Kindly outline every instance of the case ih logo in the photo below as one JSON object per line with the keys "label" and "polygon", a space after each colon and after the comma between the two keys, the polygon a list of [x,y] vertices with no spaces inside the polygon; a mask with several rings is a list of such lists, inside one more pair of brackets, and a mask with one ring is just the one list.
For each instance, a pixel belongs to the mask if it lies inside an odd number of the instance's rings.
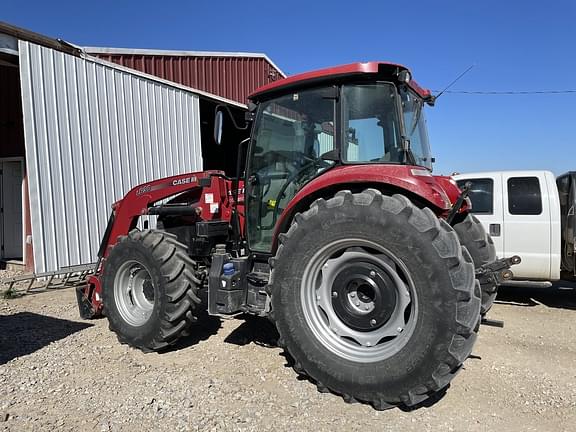
{"label": "case ih logo", "polygon": [[162,189],[167,187],[176,186],[194,183],[198,180],[196,176],[191,176],[189,177],[185,177],[173,180],[170,182],[166,182],[159,184],[147,184],[140,186],[136,192],[136,196],[140,196],[146,193],[157,190]]}
{"label": "case ih logo", "polygon": [[175,186],[185,184],[194,183],[197,181],[197,177],[196,176],[193,176],[189,177],[173,180],[172,185]]}

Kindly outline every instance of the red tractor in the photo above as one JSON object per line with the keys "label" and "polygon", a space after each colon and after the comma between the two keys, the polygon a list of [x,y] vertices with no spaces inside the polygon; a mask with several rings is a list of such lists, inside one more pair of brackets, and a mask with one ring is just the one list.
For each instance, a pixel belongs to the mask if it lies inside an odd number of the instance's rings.
{"label": "red tractor", "polygon": [[[81,316],[88,318],[104,314],[121,342],[147,351],[164,349],[192,331],[202,289],[208,292],[208,314],[220,316],[245,313],[270,318],[278,329],[280,346],[294,359],[294,369],[317,383],[319,390],[341,394],[346,401],[368,402],[378,410],[400,405],[414,406],[447,387],[471,352],[482,318],[492,303],[499,280],[510,277],[511,260],[496,260],[493,243],[476,219],[468,214],[469,203],[451,178],[434,176],[422,106],[434,103],[434,97],[412,80],[409,70],[397,64],[372,62],[347,65],[294,76],[262,87],[252,95],[246,122],[251,123],[251,137],[240,144],[241,154],[235,179],[220,171],[197,172],[158,180],[135,187],[120,201],[116,202],[99,252],[99,262],[87,285],[77,290]],[[156,229],[137,229],[142,215],[156,215]],[[215,142],[220,143],[225,110],[216,111]]]}

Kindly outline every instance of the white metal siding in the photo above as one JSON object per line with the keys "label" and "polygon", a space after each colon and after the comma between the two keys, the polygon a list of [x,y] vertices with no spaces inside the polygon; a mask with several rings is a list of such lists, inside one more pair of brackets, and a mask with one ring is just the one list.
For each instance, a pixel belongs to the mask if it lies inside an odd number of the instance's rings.
{"label": "white metal siding", "polygon": [[93,262],[111,210],[110,206],[135,185],[161,177],[202,170],[198,97],[191,93],[88,58],[80,58],[20,40],[19,49],[25,131],[27,170],[29,181],[35,272],[56,270],[65,266]]}

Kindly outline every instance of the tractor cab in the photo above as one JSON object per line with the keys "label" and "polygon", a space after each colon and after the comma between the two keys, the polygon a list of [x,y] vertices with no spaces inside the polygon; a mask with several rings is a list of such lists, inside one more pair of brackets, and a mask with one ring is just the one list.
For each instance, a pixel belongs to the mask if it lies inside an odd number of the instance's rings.
{"label": "tractor cab", "polygon": [[356,165],[411,165],[433,170],[423,110],[424,103],[431,100],[430,94],[419,87],[411,80],[409,72],[401,66],[383,63],[361,63],[333,68],[284,80],[262,88],[250,98],[256,105],[246,173],[247,235],[251,251],[267,253],[271,252],[277,223],[288,204],[305,185],[328,170],[337,167]]}

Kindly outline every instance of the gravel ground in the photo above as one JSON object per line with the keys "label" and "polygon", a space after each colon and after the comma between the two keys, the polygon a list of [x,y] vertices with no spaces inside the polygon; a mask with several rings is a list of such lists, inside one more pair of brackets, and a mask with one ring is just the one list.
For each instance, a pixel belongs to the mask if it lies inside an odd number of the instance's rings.
{"label": "gravel ground", "polygon": [[503,292],[489,316],[506,321],[505,329],[483,327],[473,354],[444,397],[433,405],[408,412],[397,409],[379,412],[365,405],[348,405],[336,396],[318,393],[314,385],[297,377],[278,348],[272,347],[276,334],[267,321],[258,319],[222,320],[206,317],[197,325],[194,333],[171,351],[161,354],[145,354],[120,344],[108,329],[106,320],[84,321],[79,319],[73,290],[54,291],[0,301],[0,431],[45,430],[118,431],[150,430],[329,431],[441,430],[446,431],[573,431],[576,421],[576,285],[571,288],[542,291],[516,289]]}
{"label": "gravel ground", "polygon": [[[10,270],[2,269],[4,270],[0,270],[0,279],[8,279],[14,277],[19,276],[24,274],[24,272],[20,270]],[[3,288],[5,287],[0,287]]]}

